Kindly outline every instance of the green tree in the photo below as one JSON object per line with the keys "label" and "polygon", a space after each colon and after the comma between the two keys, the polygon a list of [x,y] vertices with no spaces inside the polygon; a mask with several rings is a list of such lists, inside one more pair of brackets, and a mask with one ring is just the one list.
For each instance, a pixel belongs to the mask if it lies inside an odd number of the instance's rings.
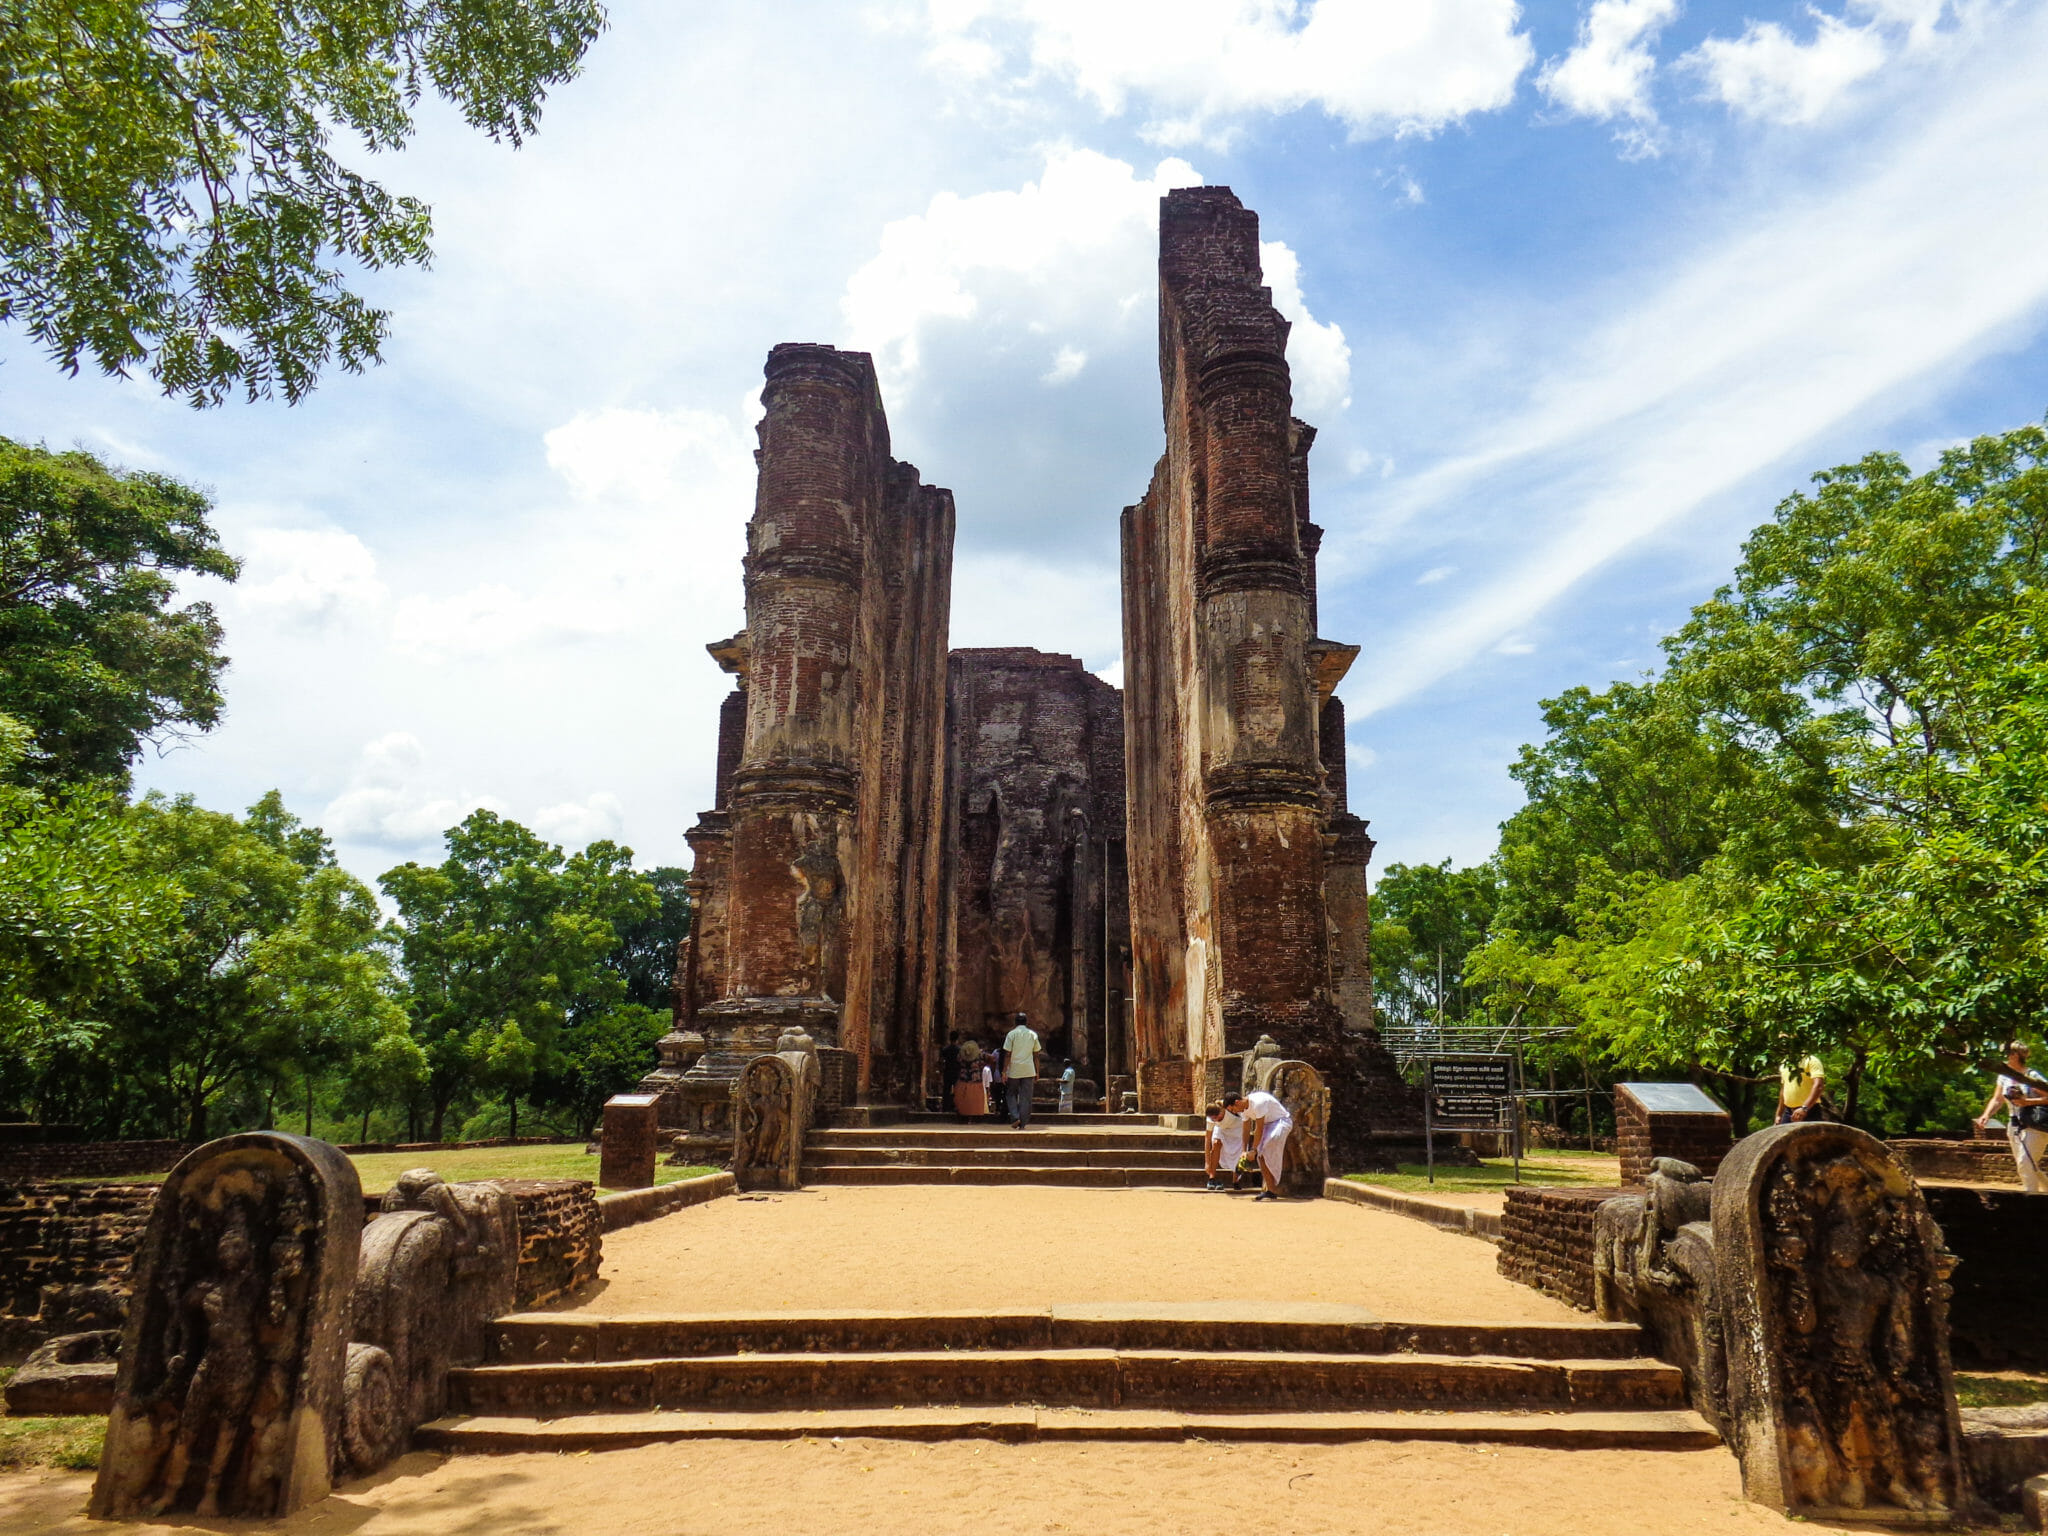
{"label": "green tree", "polygon": [[689,870],[662,865],[645,872],[644,877],[653,888],[660,906],[646,918],[620,924],[618,942],[605,961],[624,980],[626,1001],[668,1014],[672,1007],[672,986],[680,941],[690,932]]}
{"label": "green tree", "polygon": [[631,851],[601,840],[572,857],[513,821],[480,809],[447,833],[448,857],[436,867],[409,863],[385,873],[380,883],[400,914],[389,935],[401,958],[414,1039],[425,1056],[430,1140],[442,1140],[447,1114],[456,1102],[481,1095],[501,1097],[514,1109],[520,1092],[552,1062],[563,1027],[577,1008],[599,1013],[624,999],[625,979],[606,964],[623,926],[652,917],[659,905],[651,883],[631,871]]}
{"label": "green tree", "polygon": [[331,360],[355,372],[378,358],[389,316],[348,289],[346,266],[375,269],[429,260],[430,211],[416,199],[395,195],[335,157],[330,144],[339,132],[373,153],[401,148],[427,91],[452,103],[470,125],[516,145],[535,130],[546,88],[571,79],[606,18],[595,0],[8,0],[0,45],[0,313],[19,324],[70,372],[88,358],[110,374],[145,367],[165,390],[196,405],[215,405],[231,391],[301,400]]}
{"label": "green tree", "polygon": [[177,602],[179,577],[201,575],[232,581],[240,572],[236,561],[220,550],[205,495],[159,474],[118,471],[82,451],[59,453],[0,439],[0,708],[30,727],[34,744],[19,758],[18,771],[40,781],[122,776],[152,735],[212,728],[220,715],[221,629],[209,604]]}
{"label": "green tree", "polygon": [[1466,1018],[1471,1000],[1464,981],[1467,956],[1486,940],[1498,899],[1497,876],[1489,865],[1453,871],[1448,859],[1437,865],[1390,865],[1381,873],[1370,896],[1375,1009],[1389,1020],[1412,1025],[1434,1020],[1456,1023]]}
{"label": "green tree", "polygon": [[1471,967],[1499,1009],[1514,1001],[1581,1027],[1583,1040],[1627,1068],[1717,1074],[1739,1117],[1753,1089],[1787,1059],[1821,1050],[1853,1114],[1869,1080],[1891,1106],[1940,1101],[1940,1077],[2037,1015],[2044,997],[2038,924],[2043,792],[2042,566],[2048,522],[2048,433],[2031,426],[1950,451],[1924,476],[1882,453],[1815,477],[1815,492],[1790,496],[1747,542],[1735,576],[1667,642],[1664,675],[1597,696],[1580,690],[1545,707],[1550,737],[1517,767],[1530,803],[1503,827],[1501,926]]}
{"label": "green tree", "polygon": [[88,1070],[70,1072],[90,1062],[104,1029],[97,1010],[131,986],[145,960],[166,942],[176,917],[179,889],[145,857],[125,807],[110,791],[95,785],[48,793],[5,784],[7,770],[30,750],[31,735],[22,723],[0,715],[0,1098],[33,1109],[47,1118],[65,1118],[73,1105],[49,1097],[69,1074],[80,1089],[98,1078]]}
{"label": "green tree", "polygon": [[131,810],[149,866],[175,882],[181,894],[175,931],[140,967],[134,988],[107,1010],[106,1055],[141,1084],[158,1107],[158,1121],[190,1140],[206,1139],[212,1105],[232,1086],[257,1081],[272,1084],[333,1066],[392,1026],[397,1014],[389,993],[388,963],[377,945],[379,919],[372,893],[330,861],[318,832],[305,833],[270,795],[260,802],[251,825],[192,802],[152,795]]}

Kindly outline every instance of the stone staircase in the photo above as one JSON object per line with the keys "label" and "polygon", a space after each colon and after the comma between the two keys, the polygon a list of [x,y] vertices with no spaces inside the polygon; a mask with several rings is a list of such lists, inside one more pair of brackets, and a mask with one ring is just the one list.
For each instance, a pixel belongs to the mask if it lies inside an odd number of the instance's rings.
{"label": "stone staircase", "polygon": [[814,1130],[806,1136],[801,1176],[803,1184],[1022,1184],[1079,1187],[1201,1187],[1205,1181],[1203,1133],[1167,1123],[1188,1118],[1075,1113],[1035,1116],[1030,1127],[1020,1132],[999,1121],[961,1125],[951,1115],[911,1111],[869,1123]]}
{"label": "stone staircase", "polygon": [[1719,1444],[1706,1422],[1687,1408],[1679,1371],[1645,1355],[1641,1333],[1631,1324],[1426,1324],[1386,1322],[1354,1308],[1317,1304],[1089,1304],[993,1315],[853,1313],[752,1317],[580,1318],[530,1313],[494,1324],[491,1363],[452,1373],[449,1415],[420,1430],[415,1444],[452,1451],[586,1450],[715,1437],[773,1439],[828,1435],[924,1439],[979,1437],[1019,1440],[1205,1439],[1333,1443],[1401,1439],[1478,1441],[1574,1448],[1698,1449]]}

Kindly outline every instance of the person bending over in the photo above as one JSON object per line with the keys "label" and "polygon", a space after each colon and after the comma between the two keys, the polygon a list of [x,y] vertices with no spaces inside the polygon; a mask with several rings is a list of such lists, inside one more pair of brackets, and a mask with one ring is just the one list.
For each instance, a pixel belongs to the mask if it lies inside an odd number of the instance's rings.
{"label": "person bending over", "polygon": [[[1242,1115],[1223,1100],[1210,1102],[1207,1111],[1208,1126],[1205,1141],[1206,1184],[1209,1191],[1238,1188],[1238,1164],[1243,1154],[1244,1124]],[[1226,1178],[1221,1169],[1229,1170]]]}
{"label": "person bending over", "polygon": [[1240,1093],[1227,1105],[1242,1116],[1246,1141],[1257,1161],[1263,1184],[1258,1200],[1278,1200],[1285,1146],[1293,1127],[1293,1120],[1285,1104],[1272,1093],[1256,1090],[1248,1094]]}

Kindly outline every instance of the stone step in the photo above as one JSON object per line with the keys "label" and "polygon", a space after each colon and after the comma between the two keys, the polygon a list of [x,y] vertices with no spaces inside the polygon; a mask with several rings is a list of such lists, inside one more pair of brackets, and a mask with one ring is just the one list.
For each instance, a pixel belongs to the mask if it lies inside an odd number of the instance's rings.
{"label": "stone step", "polygon": [[869,1165],[805,1161],[799,1173],[803,1185],[898,1184],[1023,1185],[1094,1188],[1202,1188],[1206,1177],[1199,1162],[1188,1168],[1135,1169],[1122,1167],[1024,1166],[980,1166],[964,1164],[903,1164]]}
{"label": "stone step", "polygon": [[823,1146],[806,1146],[806,1151],[816,1162],[841,1167],[897,1165],[912,1166],[1049,1167],[1153,1169],[1202,1169],[1205,1165],[1201,1147],[1182,1149],[1109,1149],[1032,1146]]}
{"label": "stone step", "polygon": [[417,1448],[476,1453],[595,1451],[710,1438],[773,1440],[832,1437],[933,1441],[974,1438],[1012,1442],[1189,1440],[1328,1444],[1370,1441],[1431,1441],[1517,1445],[1562,1449],[1701,1450],[1721,1444],[1704,1420],[1689,1410],[1601,1412],[1365,1412],[1223,1414],[1152,1409],[1085,1410],[1020,1406],[1008,1407],[845,1409],[802,1412],[658,1412],[581,1415],[552,1418],[450,1416],[421,1427],[413,1441]]}
{"label": "stone step", "polygon": [[842,1311],[779,1315],[593,1316],[534,1313],[509,1315],[491,1325],[491,1361],[495,1364],[572,1363],[771,1353],[904,1352],[1101,1348],[1385,1355],[1403,1353],[1536,1359],[1624,1360],[1642,1356],[1647,1344],[1640,1328],[1631,1323],[1422,1323],[1385,1320],[1360,1308],[1326,1303],[1078,1303],[1033,1310],[914,1313]]}
{"label": "stone step", "polygon": [[[1119,1127],[1135,1129],[1158,1129],[1161,1125],[1160,1116],[1078,1111],[1067,1113],[1050,1111],[1041,1105],[1033,1107],[1032,1126],[1063,1127]],[[958,1115],[947,1111],[903,1111],[901,1123],[910,1126],[937,1126],[958,1124]],[[1002,1106],[998,1104],[991,1107],[999,1110]]]}
{"label": "stone step", "polygon": [[1656,1360],[1537,1360],[1443,1355],[1104,1349],[999,1350],[751,1354],[471,1367],[450,1372],[450,1410],[459,1414],[552,1416],[598,1412],[779,1410],[838,1407],[918,1407],[986,1404],[1097,1408],[1151,1407],[1201,1411],[1226,1403],[1244,1411],[1377,1411],[1422,1409],[1599,1410],[1684,1409],[1683,1381],[1678,1369]]}
{"label": "stone step", "polygon": [[1007,1125],[921,1127],[898,1126],[852,1129],[821,1129],[808,1132],[805,1139],[807,1148],[846,1149],[881,1147],[954,1148],[1030,1148],[1115,1151],[1192,1151],[1200,1157],[1204,1144],[1202,1133],[1151,1128],[1124,1130],[1109,1128],[1063,1129],[1034,1127],[1019,1132]]}

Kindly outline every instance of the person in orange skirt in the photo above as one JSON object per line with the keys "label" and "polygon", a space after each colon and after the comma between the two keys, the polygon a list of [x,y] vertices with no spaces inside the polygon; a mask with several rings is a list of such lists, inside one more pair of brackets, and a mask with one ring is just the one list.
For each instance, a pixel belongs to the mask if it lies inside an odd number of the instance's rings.
{"label": "person in orange skirt", "polygon": [[983,1119],[988,1115],[988,1095],[984,1080],[982,1049],[976,1041],[968,1040],[959,1047],[959,1064],[953,1089],[954,1109],[963,1121]]}

